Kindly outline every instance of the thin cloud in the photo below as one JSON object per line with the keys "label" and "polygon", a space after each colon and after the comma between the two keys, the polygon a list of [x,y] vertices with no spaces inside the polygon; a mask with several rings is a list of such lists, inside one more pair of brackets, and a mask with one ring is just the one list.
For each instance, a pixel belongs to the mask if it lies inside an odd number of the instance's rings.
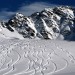
{"label": "thin cloud", "polygon": [[38,2],[25,6],[24,4],[23,6],[19,8],[18,12],[20,12],[27,16],[31,15],[32,13],[41,11],[45,8],[57,6],[55,5],[42,2]]}
{"label": "thin cloud", "polygon": [[31,4],[26,6],[24,3],[18,10],[15,11],[15,12],[4,10],[0,12],[0,20],[8,20],[10,16],[11,16],[17,13],[18,12],[19,12],[25,15],[26,16],[28,16],[35,12],[39,12],[43,10],[45,8],[57,6],[53,4],[49,4],[44,2],[35,2],[37,3],[33,3]]}
{"label": "thin cloud", "polygon": [[15,12],[7,11],[1,11],[0,14],[0,20],[5,20],[5,21],[9,19],[9,17],[15,14]]}

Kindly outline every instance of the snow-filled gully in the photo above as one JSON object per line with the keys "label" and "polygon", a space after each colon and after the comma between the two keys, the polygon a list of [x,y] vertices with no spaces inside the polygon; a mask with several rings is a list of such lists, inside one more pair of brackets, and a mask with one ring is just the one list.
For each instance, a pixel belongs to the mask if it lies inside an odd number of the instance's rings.
{"label": "snow-filled gully", "polygon": [[[0,46],[0,50],[1,48],[0,52],[0,75],[53,75],[58,72],[60,72],[67,69],[70,64],[74,64],[75,66],[75,59],[74,55],[70,51],[63,48],[62,47],[59,42],[49,41],[50,42],[43,41],[41,42],[37,40],[34,40],[34,43],[33,40],[29,41],[30,40],[23,40],[19,41],[21,40],[17,41],[7,40],[6,41],[5,43],[2,43],[3,41],[1,41]],[[1,47],[4,46],[6,46],[6,50],[5,47]],[[7,41],[8,44],[6,44]],[[5,49],[1,49],[3,48],[4,48]],[[2,44],[1,46],[1,42]]]}

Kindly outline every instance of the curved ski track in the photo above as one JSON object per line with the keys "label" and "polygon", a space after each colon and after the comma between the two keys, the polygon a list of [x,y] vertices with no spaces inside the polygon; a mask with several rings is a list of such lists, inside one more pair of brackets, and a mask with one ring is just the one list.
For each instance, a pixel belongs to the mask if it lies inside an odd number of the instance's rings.
{"label": "curved ski track", "polygon": [[57,72],[59,72],[67,69],[70,64],[74,64],[75,66],[75,58],[72,53],[68,50],[67,51],[64,47],[63,49],[59,42],[58,43],[53,41],[47,41],[31,40],[27,39],[25,40],[1,40],[0,43],[0,75],[52,75],[56,73]]}

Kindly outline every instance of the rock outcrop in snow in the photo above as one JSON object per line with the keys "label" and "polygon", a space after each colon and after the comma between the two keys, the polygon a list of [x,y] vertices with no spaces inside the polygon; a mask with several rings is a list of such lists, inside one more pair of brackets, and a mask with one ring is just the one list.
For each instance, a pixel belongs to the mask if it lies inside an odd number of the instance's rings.
{"label": "rock outcrop in snow", "polygon": [[[75,12],[71,7],[67,6],[59,6],[61,7],[49,8],[45,8],[43,11],[34,13],[30,16],[28,17],[25,16],[20,13],[18,13],[7,22],[1,22],[1,26],[4,28],[8,29],[10,32],[14,33],[15,29],[17,31],[19,35],[23,36],[25,38],[34,38],[38,37],[36,38],[50,39],[54,39],[61,38],[62,35],[63,39],[71,39],[75,32],[75,27],[74,23],[75,21],[74,16],[75,18],[74,13]],[[16,35],[15,36],[16,38]]]}

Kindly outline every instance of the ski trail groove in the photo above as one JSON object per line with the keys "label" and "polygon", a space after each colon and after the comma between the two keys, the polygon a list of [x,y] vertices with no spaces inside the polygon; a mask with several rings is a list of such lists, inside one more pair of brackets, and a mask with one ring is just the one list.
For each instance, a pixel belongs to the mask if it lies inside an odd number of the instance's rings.
{"label": "ski trail groove", "polygon": [[[2,59],[0,59],[0,75],[52,75],[56,73],[57,72],[59,72],[66,69],[69,65],[70,64],[69,61],[73,63],[74,65],[75,61],[75,58],[70,51],[67,50],[61,47],[60,44],[50,42],[50,46],[51,45],[54,47],[49,46],[51,47],[47,46],[49,44],[40,44],[39,42],[39,45],[37,44],[39,41],[36,42],[35,45],[32,46],[33,43],[29,41],[23,42],[25,41],[17,41],[17,44],[15,40],[12,44],[12,41],[10,41],[6,40],[9,42],[8,45],[7,45],[3,43],[3,45],[4,46],[0,45],[0,49],[3,49],[0,52],[0,58],[4,58]],[[62,64],[64,65],[60,66],[61,65],[61,61],[60,63],[59,66],[57,62],[59,61],[55,60],[58,59],[62,60],[63,62]],[[20,64],[21,66],[23,62],[24,64],[22,69],[20,72]],[[65,58],[59,54],[61,54],[61,53],[65,54],[66,58]],[[69,60],[66,59],[69,58]],[[4,47],[7,46],[6,48]],[[24,61],[26,60],[27,62]],[[56,57],[56,59],[54,58]],[[25,64],[26,62],[26,66]]]}
{"label": "ski trail groove", "polygon": [[[2,75],[5,75],[14,69],[14,65],[13,66],[8,64],[8,67],[2,70],[0,70],[0,72],[3,71],[10,69],[10,70]],[[9,48],[8,47],[6,51],[9,53],[10,53],[10,52],[14,48],[14,45],[17,45],[17,43],[12,45],[12,46],[10,46]],[[13,62],[12,58],[11,60]],[[8,51],[9,51],[9,52]],[[8,54],[7,54],[8,55]],[[11,66],[12,66],[12,67]],[[11,68],[11,69],[10,69]]]}

